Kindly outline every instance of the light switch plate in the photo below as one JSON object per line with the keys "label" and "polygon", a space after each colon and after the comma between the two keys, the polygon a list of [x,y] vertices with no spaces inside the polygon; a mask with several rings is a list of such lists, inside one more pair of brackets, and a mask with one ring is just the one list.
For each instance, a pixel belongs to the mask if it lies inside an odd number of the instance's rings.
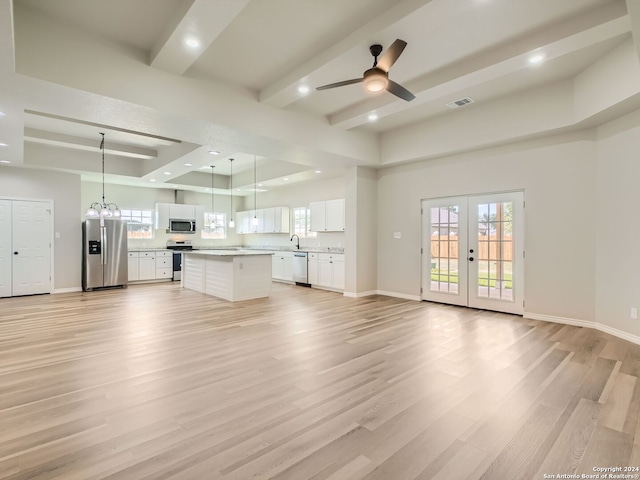
{"label": "light switch plate", "polygon": [[394,239],[400,239],[401,237],[401,232],[394,232]]}

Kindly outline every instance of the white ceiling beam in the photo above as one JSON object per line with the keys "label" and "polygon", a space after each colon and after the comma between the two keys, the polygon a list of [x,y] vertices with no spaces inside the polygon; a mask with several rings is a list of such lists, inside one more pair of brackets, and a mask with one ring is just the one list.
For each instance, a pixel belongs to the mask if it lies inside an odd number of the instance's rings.
{"label": "white ceiling beam", "polygon": [[[181,75],[190,67],[227,27],[251,0],[193,0],[187,10],[177,12],[177,17],[151,52],[151,66],[174,74]],[[187,38],[197,39],[199,46],[191,48],[184,43]]]}
{"label": "white ceiling beam", "polygon": [[635,48],[640,62],[640,2],[637,0],[626,0],[626,4],[628,12],[630,19],[633,39]]}
{"label": "white ceiling beam", "polygon": [[[30,142],[78,150],[94,152],[100,152],[99,143],[94,139],[90,139],[35,129],[25,127],[24,132],[24,140]],[[105,154],[114,155],[131,158],[146,159],[156,158],[158,154],[157,150],[128,145],[118,144],[111,142],[105,142]]]}
{"label": "white ceiling beam", "polygon": [[[278,108],[283,108],[299,99],[300,95],[296,89],[304,78],[310,75],[343,54],[367,41],[372,35],[376,35],[433,0],[403,0],[384,12],[376,18],[365,24],[343,39],[329,48],[323,50],[317,55],[294,70],[288,73],[275,82],[263,89],[259,94],[259,102]],[[439,2],[433,2],[440,6],[445,4]],[[452,5],[459,2],[448,2]]]}
{"label": "white ceiling beam", "polygon": [[368,122],[368,116],[373,110],[380,118],[448,96],[530,67],[528,57],[534,51],[545,51],[547,61],[569,54],[615,37],[623,35],[631,30],[630,20],[624,9],[620,10],[618,3],[598,10],[599,16],[590,12],[574,20],[567,29],[567,24],[557,25],[542,32],[537,32],[520,40],[471,59],[467,59],[442,69],[434,73],[404,84],[417,97],[411,102],[400,101],[391,95],[382,95],[339,112],[329,117],[330,124],[346,129],[350,129]]}

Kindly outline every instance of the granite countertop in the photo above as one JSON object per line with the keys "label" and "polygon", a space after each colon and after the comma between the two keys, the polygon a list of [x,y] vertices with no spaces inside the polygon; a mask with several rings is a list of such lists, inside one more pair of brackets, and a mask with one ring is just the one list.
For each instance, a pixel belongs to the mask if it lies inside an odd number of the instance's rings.
{"label": "granite countertop", "polygon": [[268,251],[260,250],[222,250],[210,249],[208,250],[200,250],[182,251],[182,253],[192,255],[215,256],[240,256],[263,255],[273,255],[273,253]]}
{"label": "granite countertop", "polygon": [[[250,246],[246,247],[240,246],[230,246],[216,247],[200,245],[194,245],[192,251],[225,251],[229,252],[248,251],[274,252],[275,251],[289,251],[294,252],[296,251],[312,253],[329,253],[344,254],[344,248],[336,247],[306,247],[302,246],[299,250],[294,247],[286,246]],[[132,252],[159,251],[168,250],[166,247],[129,247],[127,251]],[[187,250],[176,250],[182,252],[189,251]]]}

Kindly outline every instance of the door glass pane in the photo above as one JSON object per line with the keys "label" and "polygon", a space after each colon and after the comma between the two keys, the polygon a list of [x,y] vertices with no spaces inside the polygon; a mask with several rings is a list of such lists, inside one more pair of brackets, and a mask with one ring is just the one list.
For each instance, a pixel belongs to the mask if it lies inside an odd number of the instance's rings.
{"label": "door glass pane", "polygon": [[477,292],[478,297],[509,301],[513,301],[513,287],[512,283],[513,275],[513,220],[512,216],[513,206],[512,201],[483,204],[478,205],[478,269]]}
{"label": "door glass pane", "polygon": [[431,275],[430,290],[436,292],[458,293],[458,220],[459,206],[448,206],[444,207],[432,207],[430,210],[431,232]]}

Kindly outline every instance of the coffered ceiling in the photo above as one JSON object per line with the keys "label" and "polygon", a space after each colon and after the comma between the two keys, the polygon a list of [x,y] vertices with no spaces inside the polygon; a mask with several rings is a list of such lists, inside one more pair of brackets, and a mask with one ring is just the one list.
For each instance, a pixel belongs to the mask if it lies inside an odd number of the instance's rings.
{"label": "coffered ceiling", "polygon": [[[359,165],[379,168],[597,125],[640,107],[640,6],[636,0],[324,0],[0,0],[0,141],[0,168],[43,168],[79,173],[87,181],[101,178],[99,153],[100,133],[105,133],[107,181],[116,183],[203,191],[210,182],[210,165],[215,164],[219,190],[227,189],[232,157],[236,195],[252,191],[254,162],[261,189],[271,189],[294,183],[342,175],[345,168]],[[316,92],[317,86],[359,77],[374,64],[368,47],[376,43],[386,48],[398,37],[409,45],[390,70],[389,78],[410,90],[417,97],[409,103],[389,93],[369,94],[358,84]],[[472,102],[453,110],[446,105],[465,97]]]}

